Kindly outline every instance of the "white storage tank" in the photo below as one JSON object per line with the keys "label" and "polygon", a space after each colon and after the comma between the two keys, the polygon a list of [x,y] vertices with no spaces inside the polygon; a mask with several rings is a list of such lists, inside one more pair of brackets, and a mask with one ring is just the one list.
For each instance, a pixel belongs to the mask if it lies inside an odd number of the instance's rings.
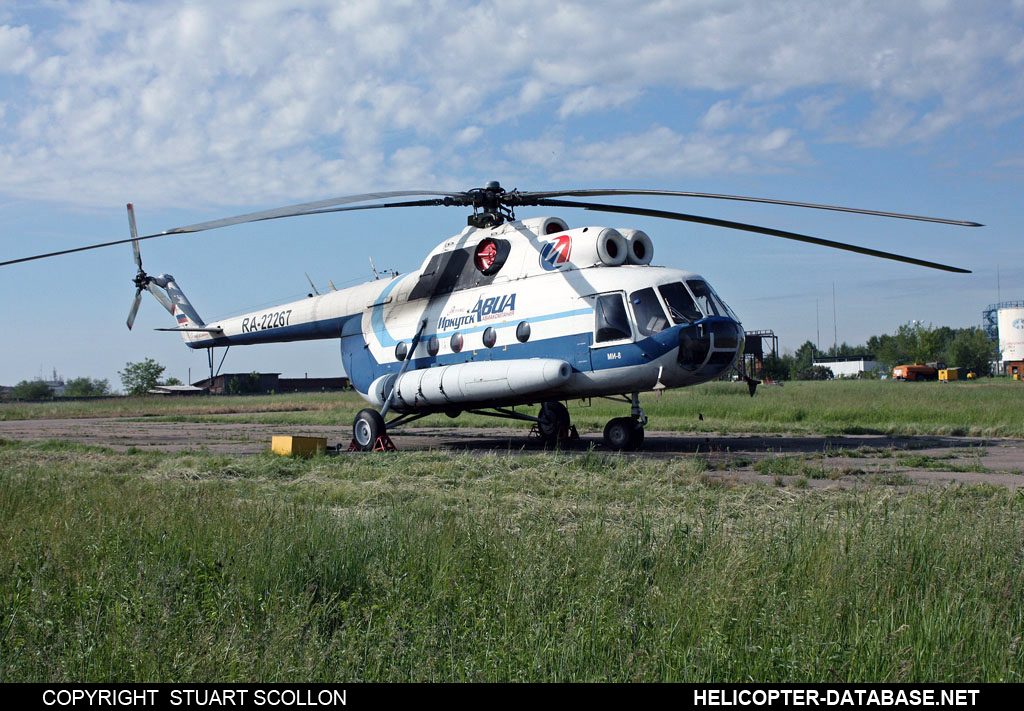
{"label": "white storage tank", "polygon": [[1001,308],[998,312],[998,323],[999,345],[1001,356],[1001,361],[1024,361],[1024,308]]}

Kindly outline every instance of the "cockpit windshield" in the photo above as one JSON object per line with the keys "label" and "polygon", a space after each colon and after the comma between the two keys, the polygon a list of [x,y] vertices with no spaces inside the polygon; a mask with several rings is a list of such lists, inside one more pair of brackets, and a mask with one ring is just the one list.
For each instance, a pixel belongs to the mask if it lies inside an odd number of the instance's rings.
{"label": "cockpit windshield", "polygon": [[725,315],[725,310],[705,281],[693,279],[686,282],[692,292],[700,309],[709,316],[721,316]]}
{"label": "cockpit windshield", "polygon": [[701,319],[703,315],[697,307],[692,297],[683,284],[678,282],[659,286],[658,289],[665,301],[674,324],[687,323]]}
{"label": "cockpit windshield", "polygon": [[698,305],[709,315],[726,316],[737,321],[739,320],[735,314],[721,298],[717,294],[711,286],[702,280],[688,280],[687,283],[692,291],[697,300]]}
{"label": "cockpit windshield", "polygon": [[650,336],[665,330],[669,324],[664,311],[652,287],[630,293],[630,298],[639,332],[645,336]]}

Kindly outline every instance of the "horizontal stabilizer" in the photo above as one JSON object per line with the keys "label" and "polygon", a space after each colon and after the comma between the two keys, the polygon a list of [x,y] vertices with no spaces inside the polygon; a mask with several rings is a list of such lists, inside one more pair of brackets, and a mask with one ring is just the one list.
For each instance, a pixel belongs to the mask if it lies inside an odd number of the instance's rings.
{"label": "horizontal stabilizer", "polygon": [[223,334],[223,328],[205,327],[177,327],[175,328],[156,328],[153,330],[160,331],[181,332],[185,331],[190,332],[202,332],[214,334]]}

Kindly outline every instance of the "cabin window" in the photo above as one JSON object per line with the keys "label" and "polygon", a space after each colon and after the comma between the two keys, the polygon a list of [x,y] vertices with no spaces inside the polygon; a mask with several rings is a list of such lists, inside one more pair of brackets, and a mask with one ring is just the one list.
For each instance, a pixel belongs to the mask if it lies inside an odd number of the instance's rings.
{"label": "cabin window", "polygon": [[702,314],[695,304],[693,299],[682,283],[672,283],[657,287],[668,307],[672,321],[676,324],[688,323],[702,318]]}
{"label": "cabin window", "polygon": [[435,335],[430,337],[427,343],[427,349],[428,353],[431,357],[436,356],[439,351],[439,343],[438,339]]}
{"label": "cabin window", "polygon": [[463,347],[463,336],[458,331],[451,336],[450,345],[452,352],[457,353],[461,351]]}
{"label": "cabin window", "polygon": [[525,321],[518,323],[516,331],[516,337],[519,342],[524,343],[528,341],[531,335],[531,327],[529,323]]}
{"label": "cabin window", "polygon": [[483,345],[488,348],[492,348],[496,343],[496,330],[492,327],[488,327],[483,333]]}
{"label": "cabin window", "polygon": [[395,349],[395,356],[398,361],[404,361],[408,352],[408,345],[404,342],[399,342]]}
{"label": "cabin window", "polygon": [[637,326],[640,333],[645,336],[650,336],[665,330],[668,326],[668,320],[653,288],[647,288],[631,293],[630,298]]}
{"label": "cabin window", "polygon": [[614,293],[599,296],[596,301],[595,310],[596,322],[595,326],[596,342],[616,341],[630,338],[632,334],[628,319],[622,293]]}

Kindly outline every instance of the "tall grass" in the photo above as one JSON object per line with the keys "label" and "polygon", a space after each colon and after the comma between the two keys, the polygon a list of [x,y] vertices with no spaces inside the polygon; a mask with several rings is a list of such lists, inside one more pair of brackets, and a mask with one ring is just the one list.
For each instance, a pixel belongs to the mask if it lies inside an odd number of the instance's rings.
{"label": "tall grass", "polygon": [[759,486],[730,488],[709,477],[701,459],[648,462],[593,453],[578,457],[420,454],[291,459],[194,454],[120,453],[77,445],[1,443],[0,448],[0,681],[314,680],[487,681],[639,680],[1020,681],[1024,666],[1024,574],[1021,567],[1022,496],[997,488],[956,488],[895,494],[889,486],[799,492]]}

